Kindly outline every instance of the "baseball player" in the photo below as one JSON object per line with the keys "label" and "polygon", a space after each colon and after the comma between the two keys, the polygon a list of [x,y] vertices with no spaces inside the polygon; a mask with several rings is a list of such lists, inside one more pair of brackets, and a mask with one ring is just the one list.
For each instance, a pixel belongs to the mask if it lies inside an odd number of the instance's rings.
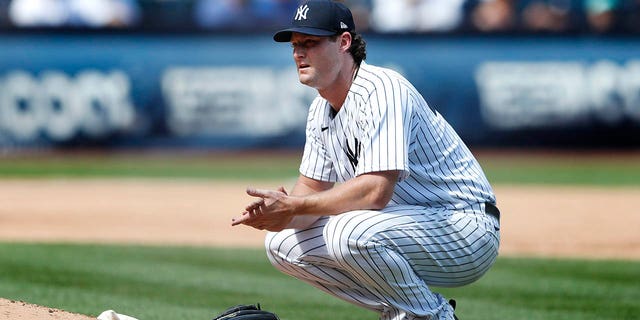
{"label": "baseball player", "polygon": [[256,198],[231,222],[269,231],[265,241],[268,257],[275,267],[330,294],[359,306],[378,312],[382,320],[421,319],[454,319],[454,303],[433,291],[431,287],[456,287],[474,282],[487,272],[497,258],[499,243],[499,213],[493,191],[476,159],[443,117],[426,103],[422,96],[406,79],[394,71],[365,63],[365,41],[357,34],[350,10],[342,4],[328,0],[308,0],[297,8],[290,27],[273,35],[276,42],[290,42],[300,82],[317,90],[319,94],[310,106],[306,130],[306,141],[298,179],[290,193],[281,187],[277,190],[247,189],[247,194]]}

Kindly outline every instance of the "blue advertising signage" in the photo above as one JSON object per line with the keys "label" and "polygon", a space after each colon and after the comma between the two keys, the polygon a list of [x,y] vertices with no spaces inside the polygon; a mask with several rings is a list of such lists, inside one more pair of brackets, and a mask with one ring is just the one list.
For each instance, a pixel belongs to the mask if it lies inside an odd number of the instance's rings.
{"label": "blue advertising signage", "polygon": [[[39,34],[21,33],[0,35],[0,147],[54,146],[78,141],[116,146],[174,146],[216,148],[282,147],[299,146],[303,143],[307,107],[317,92],[298,83],[289,45],[273,42],[270,34],[236,35],[186,34],[127,34],[107,33]],[[364,36],[368,43],[368,63],[394,68],[405,75],[425,97],[432,107],[442,113],[470,144],[496,144],[520,131],[535,136],[551,131],[602,129],[630,132],[627,143],[635,145],[640,128],[640,38],[488,37]]]}

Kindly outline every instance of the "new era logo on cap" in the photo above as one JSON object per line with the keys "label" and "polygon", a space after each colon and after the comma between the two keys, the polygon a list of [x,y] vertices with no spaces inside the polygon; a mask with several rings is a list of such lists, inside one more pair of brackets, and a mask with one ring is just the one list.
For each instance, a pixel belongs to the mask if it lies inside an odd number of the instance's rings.
{"label": "new era logo on cap", "polygon": [[290,41],[292,33],[294,32],[318,36],[330,36],[338,34],[345,31],[355,31],[355,26],[351,12],[344,4],[329,0],[307,0],[298,7],[294,15],[291,23],[292,27],[277,32],[274,36],[274,40],[278,42],[286,42]]}

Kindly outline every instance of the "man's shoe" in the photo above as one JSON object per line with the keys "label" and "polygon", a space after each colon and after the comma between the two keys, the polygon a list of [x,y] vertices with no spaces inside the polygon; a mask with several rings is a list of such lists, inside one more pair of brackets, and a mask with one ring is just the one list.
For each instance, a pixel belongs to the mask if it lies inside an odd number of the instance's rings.
{"label": "man's shoe", "polygon": [[[449,300],[449,303],[453,308],[455,312],[456,306],[456,301],[454,299],[450,299],[452,300]],[[454,313],[454,320],[459,320],[459,319]]]}

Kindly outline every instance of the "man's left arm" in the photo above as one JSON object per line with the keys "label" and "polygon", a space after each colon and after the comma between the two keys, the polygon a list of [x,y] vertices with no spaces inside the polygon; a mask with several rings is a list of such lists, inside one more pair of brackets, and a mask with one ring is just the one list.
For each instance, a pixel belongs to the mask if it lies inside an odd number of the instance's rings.
{"label": "man's left arm", "polygon": [[358,176],[344,183],[338,185],[331,189],[304,197],[296,212],[297,215],[305,215],[309,214],[316,215],[335,215],[354,210],[379,210],[385,207],[392,198],[395,186],[398,180],[400,171],[393,170],[367,173]]}
{"label": "man's left arm", "polygon": [[233,225],[244,224],[260,229],[266,229],[272,231],[278,231],[282,229],[282,221],[290,221],[293,216],[316,215],[335,215],[354,210],[379,210],[385,207],[393,196],[395,185],[398,180],[400,172],[400,170],[365,173],[325,191],[302,196],[293,196],[280,191],[247,188],[247,194],[259,198],[242,216],[234,220]]}

